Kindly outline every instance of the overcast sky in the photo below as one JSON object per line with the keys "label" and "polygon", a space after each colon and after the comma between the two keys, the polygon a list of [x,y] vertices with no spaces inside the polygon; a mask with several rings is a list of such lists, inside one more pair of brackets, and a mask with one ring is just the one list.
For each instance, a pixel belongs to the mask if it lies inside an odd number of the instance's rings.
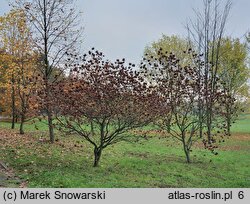
{"label": "overcast sky", "polygon": [[[123,58],[124,56],[129,62],[138,63],[142,55],[145,46],[160,38],[162,34],[170,35],[175,34],[185,36],[186,32],[184,25],[186,23],[187,19],[193,16],[193,8],[201,8],[202,0],[77,0],[77,6],[83,13],[83,19],[82,24],[84,27],[84,41],[83,48],[87,50],[92,47],[94,47],[104,52],[109,59]],[[235,37],[242,38],[246,31],[250,31],[250,0],[233,0],[233,6],[227,26],[227,33]],[[2,15],[10,9],[6,0],[0,0],[0,15]]]}

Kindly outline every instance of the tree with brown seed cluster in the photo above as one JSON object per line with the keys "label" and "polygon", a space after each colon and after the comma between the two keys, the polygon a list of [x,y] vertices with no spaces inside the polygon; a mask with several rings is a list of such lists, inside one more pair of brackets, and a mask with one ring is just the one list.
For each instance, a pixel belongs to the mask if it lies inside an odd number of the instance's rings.
{"label": "tree with brown seed cluster", "polygon": [[56,126],[62,131],[69,133],[73,133],[81,136],[94,146],[94,166],[98,165],[102,152],[108,146],[113,145],[121,141],[137,141],[139,137],[133,134],[131,130],[147,125],[155,119],[159,113],[159,104],[161,100],[160,95],[141,78],[132,68],[133,64],[125,66],[125,59],[119,60],[112,62],[104,59],[104,54],[93,49],[88,54],[81,57],[73,55],[69,57],[69,61],[73,61],[76,63],[70,65],[66,64],[70,70],[68,78],[64,81],[58,83],[53,89],[53,93],[55,97],[51,98],[51,103],[57,112],[55,112],[57,121]]}
{"label": "tree with brown seed cluster", "polygon": [[[214,115],[221,116],[220,106],[224,100],[225,96],[222,89],[218,87],[215,92],[207,91],[204,77],[200,75],[199,68],[205,65],[200,59],[198,54],[197,54],[191,49],[184,51],[189,58],[190,64],[184,66],[180,59],[179,59],[172,53],[169,54],[165,52],[160,47],[157,57],[149,57],[141,63],[141,74],[147,78],[147,74],[151,76],[150,83],[157,88],[158,92],[162,98],[161,102],[161,113],[156,123],[161,129],[166,130],[173,137],[181,142],[184,150],[187,162],[191,163],[190,154],[192,150],[192,145],[201,138],[205,147],[217,155],[214,148],[217,148],[215,136],[214,134],[211,138],[211,142],[208,142],[206,135],[204,134],[200,137],[199,127],[200,121],[200,114],[198,110],[199,100],[203,100],[210,97],[217,106],[217,109],[214,108]],[[206,113],[201,117],[206,118]]]}

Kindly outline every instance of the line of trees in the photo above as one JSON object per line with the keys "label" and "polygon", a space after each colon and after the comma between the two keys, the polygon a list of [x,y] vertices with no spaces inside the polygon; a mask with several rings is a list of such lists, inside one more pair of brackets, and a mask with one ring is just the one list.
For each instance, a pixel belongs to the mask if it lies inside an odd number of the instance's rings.
{"label": "line of trees", "polygon": [[20,117],[20,134],[24,134],[24,122],[33,117],[45,116],[47,120],[50,142],[55,143],[54,128],[66,133],[80,136],[93,146],[94,161],[93,166],[98,166],[103,150],[109,146],[122,141],[137,142],[141,137],[134,130],[153,123],[158,126],[167,135],[169,135],[181,142],[188,164],[191,162],[190,153],[195,142],[202,141],[205,147],[215,154],[218,142],[223,141],[223,136],[231,134],[230,127],[240,112],[248,96],[248,90],[247,81],[249,77],[249,70],[247,66],[248,46],[236,39],[224,37],[226,21],[231,7],[231,1],[227,1],[222,8],[218,1],[204,0],[204,13],[196,12],[197,18],[186,25],[189,34],[187,39],[176,36],[163,36],[160,40],[147,47],[139,68],[134,64],[126,63],[125,59],[118,59],[114,62],[107,60],[102,52],[93,49],[83,55],[79,54],[77,47],[79,43],[82,31],[78,24],[79,20],[79,14],[72,6],[72,0],[19,0],[13,3],[13,10],[8,14],[0,18],[0,51],[1,107],[8,114],[12,115],[12,128],[14,128],[17,116]]}

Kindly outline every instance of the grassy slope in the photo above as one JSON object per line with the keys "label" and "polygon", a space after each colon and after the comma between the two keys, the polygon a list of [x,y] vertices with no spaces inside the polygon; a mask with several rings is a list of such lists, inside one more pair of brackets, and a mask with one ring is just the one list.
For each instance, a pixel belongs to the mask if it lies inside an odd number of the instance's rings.
{"label": "grassy slope", "polygon": [[[38,142],[39,132],[34,133],[21,137],[17,134],[13,134],[17,131],[8,132],[1,138],[0,143],[3,148],[0,149],[0,159],[9,163],[16,171],[20,177],[29,181],[28,186],[31,187],[250,187],[250,115],[242,117],[233,128],[234,136],[227,140],[222,146],[218,156],[211,155],[211,153],[199,148],[194,149],[192,154],[193,164],[186,164],[181,146],[171,139],[166,138],[160,139],[156,137],[148,141],[144,141],[139,144],[134,144],[122,143],[104,150],[103,156],[99,168],[92,168],[92,150],[90,146],[80,138],[74,137],[61,137],[54,145]],[[34,125],[27,125],[26,129],[30,131],[34,131]],[[45,125],[38,123],[40,131],[45,131]],[[1,129],[10,125],[7,123],[0,123]]]}

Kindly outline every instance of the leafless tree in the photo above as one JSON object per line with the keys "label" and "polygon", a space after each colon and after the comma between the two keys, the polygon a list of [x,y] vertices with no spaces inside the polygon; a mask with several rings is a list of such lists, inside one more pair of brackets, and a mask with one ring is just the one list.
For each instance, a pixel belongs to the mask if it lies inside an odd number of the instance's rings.
{"label": "leafless tree", "polygon": [[52,77],[54,70],[59,67],[59,69],[62,72],[57,75],[63,74],[64,71],[61,66],[65,58],[65,52],[66,53],[75,49],[76,44],[80,38],[82,29],[79,25],[79,19],[80,13],[75,9],[73,3],[75,2],[72,0],[16,0],[12,6],[24,9],[27,16],[32,34],[35,41],[36,47],[41,54],[43,58],[40,68],[41,73],[43,77],[44,95],[45,96],[44,101],[43,108],[46,110],[49,129],[50,140],[53,144],[54,140],[53,121],[52,111],[48,102],[50,94],[50,85],[54,83],[58,78]]}
{"label": "leafless tree", "polygon": [[[200,66],[200,75],[204,75],[205,85],[205,90],[207,93],[205,99],[199,101],[200,123],[200,136],[202,135],[204,123],[206,127],[207,138],[209,143],[211,142],[213,125],[214,115],[214,106],[213,97],[218,87],[219,80],[217,80],[221,42],[225,33],[226,25],[231,8],[232,4],[232,0],[226,0],[226,2],[215,0],[203,0],[204,10],[194,10],[196,18],[188,22],[186,27],[188,31],[189,40],[191,41],[190,45],[195,45],[195,49],[200,53],[204,53],[201,57],[204,62],[204,68]],[[204,111],[206,114],[206,118],[202,118]]]}

